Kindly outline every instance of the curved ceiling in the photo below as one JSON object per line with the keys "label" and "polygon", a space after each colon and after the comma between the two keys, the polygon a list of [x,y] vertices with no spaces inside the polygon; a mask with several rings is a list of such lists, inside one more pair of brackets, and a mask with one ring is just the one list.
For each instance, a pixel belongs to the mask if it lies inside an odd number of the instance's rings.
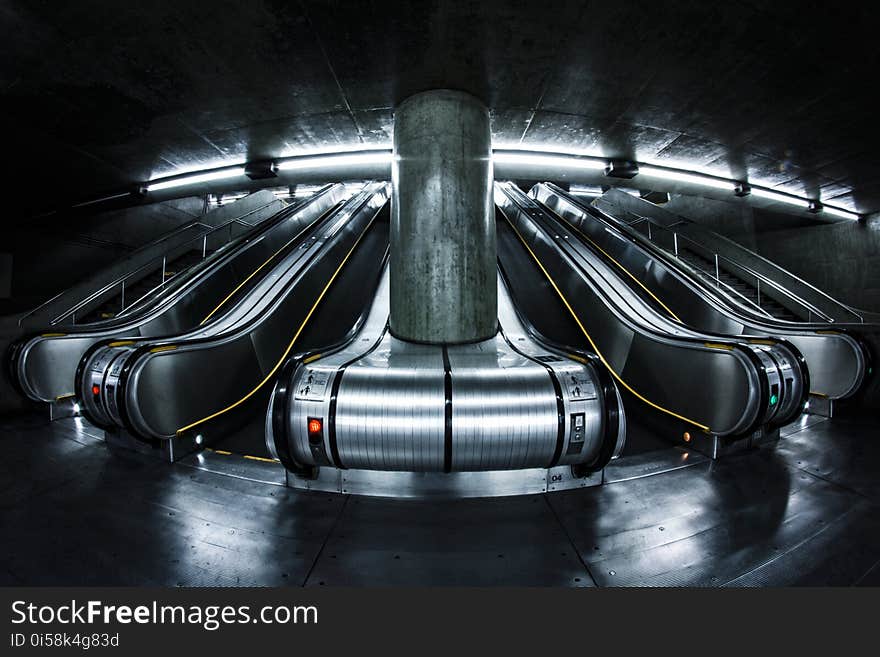
{"label": "curved ceiling", "polygon": [[697,168],[765,184],[867,213],[880,210],[880,164],[873,92],[880,56],[874,46],[880,10],[867,3],[665,2],[479,2],[438,0],[412,3],[272,0],[144,3],[81,0],[75,3],[3,2],[0,7],[4,38],[0,48],[0,117],[12,179],[6,178],[12,210],[29,212],[188,169],[294,154],[306,150],[389,144],[394,104],[412,93],[433,87],[455,87],[481,96],[491,108],[495,144],[555,148]]}

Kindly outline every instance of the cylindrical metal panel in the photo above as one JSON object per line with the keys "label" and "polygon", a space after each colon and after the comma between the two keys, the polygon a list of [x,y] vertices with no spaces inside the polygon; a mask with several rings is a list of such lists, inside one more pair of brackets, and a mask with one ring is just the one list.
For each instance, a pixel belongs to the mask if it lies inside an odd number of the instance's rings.
{"label": "cylindrical metal panel", "polygon": [[[403,342],[386,334],[376,348],[346,365],[340,353],[299,366],[290,377],[288,399],[282,402],[288,409],[285,432],[293,459],[303,466],[333,466],[364,470],[428,472],[498,471],[594,463],[608,437],[604,433],[604,401],[596,388],[594,371],[589,365],[548,353],[535,342],[517,341],[518,348],[540,354],[544,361],[515,351],[501,334],[486,342],[450,347],[445,360],[443,347]],[[354,339],[352,349],[370,349],[373,340]],[[319,431],[311,432],[310,421],[316,420]],[[448,371],[451,385],[443,385]]]}
{"label": "cylindrical metal panel", "polygon": [[496,239],[493,209],[491,143],[488,110],[479,100],[463,92],[447,90],[434,90],[411,96],[396,109],[393,140],[394,150],[391,234],[390,323],[392,334],[401,339],[435,344],[474,342],[492,337],[497,330]]}

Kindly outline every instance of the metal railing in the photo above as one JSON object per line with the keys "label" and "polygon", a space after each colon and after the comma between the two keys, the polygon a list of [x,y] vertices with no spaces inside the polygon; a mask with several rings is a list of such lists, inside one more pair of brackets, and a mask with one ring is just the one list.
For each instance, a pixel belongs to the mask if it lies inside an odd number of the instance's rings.
{"label": "metal railing", "polygon": [[[242,219],[248,214],[231,219],[173,247],[167,252],[120,276],[93,292],[52,318],[47,324],[55,325],[68,320],[70,324],[76,324],[77,314],[84,315],[89,313],[94,307],[118,294],[120,298],[120,310],[118,315],[131,310],[156,291],[163,288],[169,279],[167,268],[169,253],[179,252],[181,256],[197,244],[200,249],[202,262],[207,258],[207,248],[209,237],[214,237],[221,231],[229,229],[229,235],[222,243],[227,244],[237,237],[231,230],[235,224],[249,229],[255,227]],[[148,277],[154,269],[160,274],[160,279],[156,286],[150,288],[147,292],[130,303],[126,304],[126,283],[137,277],[137,283]],[[208,224],[198,221],[181,227],[141,248],[146,249],[157,246],[188,230],[200,227],[208,227]],[[18,326],[22,325],[23,321],[59,299],[66,292],[62,292],[18,318]]]}
{"label": "metal railing", "polygon": [[[668,250],[656,238],[657,231],[671,236],[671,247],[673,255],[680,260],[684,261],[693,269],[737,300],[743,300],[751,310],[758,310],[764,315],[773,318],[762,306],[762,285],[764,297],[775,300],[772,295],[767,294],[767,290],[771,289],[799,309],[808,322],[819,321],[833,323],[834,318],[771,279],[755,270],[709,248],[678,232],[656,224],[647,217],[640,216],[637,220],[628,225],[636,232],[636,227],[644,223],[647,227],[646,235],[648,240]],[[722,280],[722,270],[755,289],[755,298],[751,299]],[[686,261],[680,256],[681,242],[685,244],[687,248],[714,265],[714,272],[706,270],[697,263]],[[835,303],[857,318],[859,322],[864,322],[863,317],[851,309],[835,301]],[[812,288],[809,284],[789,273],[792,278]]]}

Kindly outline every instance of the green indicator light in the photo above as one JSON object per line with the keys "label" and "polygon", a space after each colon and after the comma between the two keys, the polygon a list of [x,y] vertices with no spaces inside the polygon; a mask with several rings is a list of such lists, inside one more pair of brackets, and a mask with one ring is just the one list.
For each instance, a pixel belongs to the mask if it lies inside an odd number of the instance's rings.
{"label": "green indicator light", "polygon": [[776,404],[778,401],[778,396],[774,394],[775,395],[771,395],[769,402],[771,406]]}

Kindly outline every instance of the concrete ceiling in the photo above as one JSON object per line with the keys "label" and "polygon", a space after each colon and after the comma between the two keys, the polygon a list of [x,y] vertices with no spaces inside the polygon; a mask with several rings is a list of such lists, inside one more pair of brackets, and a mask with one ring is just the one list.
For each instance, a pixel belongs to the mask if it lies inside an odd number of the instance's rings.
{"label": "concrete ceiling", "polygon": [[414,91],[452,86],[479,95],[491,106],[495,143],[568,148],[609,156],[690,165],[775,186],[863,212],[880,211],[880,167],[874,90],[880,59],[875,43],[880,14],[877,3],[727,1],[607,2],[443,1],[401,3],[358,1],[223,0],[144,3],[96,0],[0,2],[0,94],[0,125],[6,146],[7,192],[12,211],[30,213],[185,169],[343,146],[389,144],[394,104]]}

